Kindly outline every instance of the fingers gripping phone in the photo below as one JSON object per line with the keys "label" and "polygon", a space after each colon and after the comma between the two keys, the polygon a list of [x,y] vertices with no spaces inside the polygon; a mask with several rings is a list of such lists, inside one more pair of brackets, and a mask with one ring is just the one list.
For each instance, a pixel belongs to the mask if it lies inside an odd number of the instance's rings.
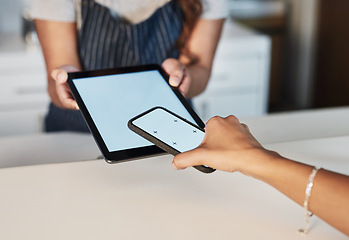
{"label": "fingers gripping phone", "polygon": [[[199,146],[203,139],[205,134],[204,130],[185,119],[170,111],[162,107],[155,107],[145,112],[140,114],[129,120],[128,127],[133,131],[167,152],[173,155],[177,155],[179,153],[191,150]],[[197,169],[205,173],[210,173],[216,170],[206,166],[193,166]]]}

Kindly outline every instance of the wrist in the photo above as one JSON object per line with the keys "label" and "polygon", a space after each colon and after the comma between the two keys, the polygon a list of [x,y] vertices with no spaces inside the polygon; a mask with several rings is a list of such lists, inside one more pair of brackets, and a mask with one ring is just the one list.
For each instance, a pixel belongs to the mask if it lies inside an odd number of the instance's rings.
{"label": "wrist", "polygon": [[204,66],[198,65],[187,65],[186,68],[187,73],[191,79],[190,84],[189,90],[186,96],[187,98],[191,98],[200,95],[206,88],[210,77],[210,73],[211,73],[210,69]]}
{"label": "wrist", "polygon": [[48,93],[49,96],[52,103],[56,106],[62,108],[62,105],[59,99],[57,92],[56,87],[54,83],[55,82],[49,82],[48,85],[47,89]]}
{"label": "wrist", "polygon": [[287,159],[283,157],[279,154],[277,152],[271,151],[263,148],[259,148],[257,149],[253,149],[249,154],[249,161],[244,161],[242,165],[238,170],[238,171],[247,176],[249,176],[262,181],[266,182],[268,178],[272,173],[278,164],[283,161],[287,161]]}

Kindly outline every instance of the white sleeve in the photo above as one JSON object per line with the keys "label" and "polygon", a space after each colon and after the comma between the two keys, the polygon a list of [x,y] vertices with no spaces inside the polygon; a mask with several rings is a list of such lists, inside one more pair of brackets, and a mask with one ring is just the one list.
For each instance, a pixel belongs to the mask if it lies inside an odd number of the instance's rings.
{"label": "white sleeve", "polygon": [[74,0],[31,0],[31,12],[32,16],[34,19],[38,19],[54,21],[71,22],[75,22],[76,20],[76,14],[74,4]]}
{"label": "white sleeve", "polygon": [[206,19],[218,19],[227,18],[229,15],[229,7],[228,0],[202,0],[203,6],[203,12],[201,18]]}

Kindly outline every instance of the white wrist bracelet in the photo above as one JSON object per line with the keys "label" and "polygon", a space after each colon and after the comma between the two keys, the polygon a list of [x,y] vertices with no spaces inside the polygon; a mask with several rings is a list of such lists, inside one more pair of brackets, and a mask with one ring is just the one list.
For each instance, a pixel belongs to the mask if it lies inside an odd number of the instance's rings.
{"label": "white wrist bracelet", "polygon": [[319,167],[314,167],[310,175],[309,176],[306,188],[305,194],[305,198],[303,206],[305,211],[305,226],[303,229],[299,229],[299,232],[306,234],[308,233],[309,227],[309,219],[312,215],[312,213],[308,211],[309,204],[309,200],[310,198],[313,185],[314,179],[317,173],[321,168]]}

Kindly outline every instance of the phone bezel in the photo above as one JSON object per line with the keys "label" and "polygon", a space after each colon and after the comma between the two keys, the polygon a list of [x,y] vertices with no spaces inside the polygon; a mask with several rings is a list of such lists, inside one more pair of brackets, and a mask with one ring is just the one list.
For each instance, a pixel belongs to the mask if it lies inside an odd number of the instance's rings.
{"label": "phone bezel", "polygon": [[[134,121],[148,114],[157,109],[161,109],[165,111],[186,123],[205,133],[205,130],[196,125],[184,118],[163,107],[159,106],[156,106],[134,117],[128,121],[128,127],[133,131],[154,144],[165,151],[175,156],[181,152],[164,142],[161,139],[157,138],[151,134],[134,124]],[[210,173],[215,171],[216,170],[209,167],[201,165],[202,166],[193,166],[197,169],[202,172],[206,173]]]}

